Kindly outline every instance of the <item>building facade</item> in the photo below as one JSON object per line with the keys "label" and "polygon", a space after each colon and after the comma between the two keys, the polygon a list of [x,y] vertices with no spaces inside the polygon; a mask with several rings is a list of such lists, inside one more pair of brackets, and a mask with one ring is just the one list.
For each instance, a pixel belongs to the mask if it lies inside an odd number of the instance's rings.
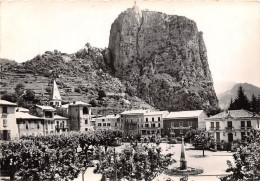
{"label": "building facade", "polygon": [[55,132],[55,134],[60,134],[69,132],[68,131],[68,118],[57,115],[54,115]]}
{"label": "building facade", "polygon": [[15,116],[17,104],[9,102],[4,100],[0,100],[0,140],[9,140],[18,139],[19,137],[18,127],[16,123],[16,114]]}
{"label": "building facade", "polygon": [[204,129],[205,131],[206,127],[205,118],[207,118],[207,117],[206,113],[202,110],[196,110],[192,111],[186,111],[174,112],[170,112],[165,118],[164,116],[163,123],[164,135],[171,136],[179,137],[181,136],[185,136],[186,133],[191,129]]}
{"label": "building facade", "polygon": [[95,130],[120,130],[120,115],[118,114],[114,114],[116,115],[108,115],[104,117],[99,117],[94,119],[95,123]]}
{"label": "building facade", "polygon": [[33,136],[44,135],[44,119],[39,117],[34,116],[27,113],[21,112],[16,112],[16,122],[18,127],[19,133],[19,138],[21,138],[23,136]]}
{"label": "building facade", "polygon": [[141,122],[143,122],[145,112],[146,113],[150,111],[148,110],[131,110],[129,111],[125,111],[120,114],[120,127],[122,131],[123,131],[126,136],[134,136],[140,134],[141,134],[141,129],[140,131],[141,126]]}
{"label": "building facade", "polygon": [[91,105],[80,101],[76,101],[71,104],[69,104],[68,109],[69,120],[68,121],[68,125],[71,131],[78,131],[83,132],[94,129],[93,125],[91,125]]}
{"label": "building facade", "polygon": [[139,127],[140,128],[140,132],[142,137],[149,137],[153,135],[160,135],[160,137],[163,133],[163,118],[170,112],[166,111],[152,111],[154,112],[150,112],[144,113],[144,117],[145,118],[141,119]]}
{"label": "building facade", "polygon": [[215,142],[218,144],[221,142],[228,142],[230,143],[236,140],[243,140],[247,130],[252,128],[256,129],[260,129],[260,119],[259,115],[257,115],[248,111],[244,110],[231,110],[227,111],[224,111],[220,113],[210,117],[206,119],[206,130],[209,131],[214,138]]}
{"label": "building facade", "polygon": [[35,108],[36,116],[37,116],[44,119],[44,135],[56,134],[55,133],[55,121],[54,117],[56,113],[56,109],[50,106],[44,106],[36,105]]}

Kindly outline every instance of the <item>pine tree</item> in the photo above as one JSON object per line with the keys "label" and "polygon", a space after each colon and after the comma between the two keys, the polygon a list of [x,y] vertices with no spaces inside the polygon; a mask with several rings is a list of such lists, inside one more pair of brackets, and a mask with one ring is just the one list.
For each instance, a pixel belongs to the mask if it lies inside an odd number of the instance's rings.
{"label": "pine tree", "polygon": [[254,94],[252,95],[252,99],[250,103],[251,109],[252,112],[256,113],[257,111],[257,105],[258,107],[257,103],[258,105],[258,101]]}
{"label": "pine tree", "polygon": [[242,86],[239,86],[237,93],[237,98],[235,100],[233,106],[234,104],[234,109],[241,109],[250,110],[250,103],[246,95],[245,96],[245,92]]}

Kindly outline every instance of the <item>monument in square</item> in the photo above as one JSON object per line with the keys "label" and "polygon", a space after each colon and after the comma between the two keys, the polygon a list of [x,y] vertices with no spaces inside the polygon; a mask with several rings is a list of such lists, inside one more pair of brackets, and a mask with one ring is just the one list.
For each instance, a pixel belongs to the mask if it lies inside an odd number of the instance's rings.
{"label": "monument in square", "polygon": [[171,169],[166,170],[165,173],[165,174],[170,175],[181,175],[179,176],[188,175],[195,175],[203,173],[203,169],[201,168],[197,168],[189,167],[187,166],[187,162],[185,158],[185,153],[184,138],[182,137],[181,149],[180,160],[180,167],[175,167]]}

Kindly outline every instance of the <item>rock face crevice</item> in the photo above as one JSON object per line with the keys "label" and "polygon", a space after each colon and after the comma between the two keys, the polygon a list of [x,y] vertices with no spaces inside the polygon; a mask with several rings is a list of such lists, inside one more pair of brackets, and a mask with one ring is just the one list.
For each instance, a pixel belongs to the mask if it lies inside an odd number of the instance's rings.
{"label": "rock face crevice", "polygon": [[150,11],[141,11],[136,5],[132,8],[127,10],[119,15],[117,19],[112,24],[110,32],[109,44],[108,48],[111,54],[109,62],[114,74],[129,85],[136,95],[160,109],[175,110],[184,110],[208,108],[211,107],[218,108],[218,101],[213,86],[213,82],[207,59],[207,53],[205,44],[203,39],[202,32],[198,31],[196,23],[194,21],[182,16],[168,15],[163,13]]}

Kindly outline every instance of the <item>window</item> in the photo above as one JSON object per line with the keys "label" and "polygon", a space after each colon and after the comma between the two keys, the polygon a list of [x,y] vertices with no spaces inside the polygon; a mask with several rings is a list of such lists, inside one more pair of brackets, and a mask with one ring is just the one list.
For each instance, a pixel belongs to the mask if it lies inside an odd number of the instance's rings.
{"label": "window", "polygon": [[146,130],[143,130],[141,131],[142,135],[146,135],[147,134]]}
{"label": "window", "polygon": [[241,128],[244,128],[245,126],[245,121],[241,121]]}
{"label": "window", "polygon": [[98,122],[98,126],[101,126],[103,124],[99,123]]}
{"label": "window", "polygon": [[40,123],[38,121],[37,125],[37,129],[40,129]]}
{"label": "window", "polygon": [[155,127],[155,124],[151,124],[151,127]]}
{"label": "window", "polygon": [[160,122],[160,117],[158,117],[158,121]]}
{"label": "window", "polygon": [[133,119],[131,119],[130,121],[131,125],[133,123]]}
{"label": "window", "polygon": [[149,127],[149,124],[145,124],[145,127]]}
{"label": "window", "polygon": [[117,123],[115,123],[115,126],[117,126]]}
{"label": "window", "polygon": [[83,107],[83,113],[84,115],[89,113],[88,108],[87,107]]}
{"label": "window", "polygon": [[106,126],[106,123],[103,123],[103,126]]}
{"label": "window", "polygon": [[7,120],[5,119],[3,119],[3,127],[7,127]]}
{"label": "window", "polygon": [[181,120],[179,123],[180,128],[181,127],[183,126],[183,122]]}
{"label": "window", "polygon": [[231,128],[232,126],[232,121],[228,121],[227,124],[228,122],[228,127]]}
{"label": "window", "polygon": [[55,105],[58,106],[59,106],[59,102],[55,102]]}
{"label": "window", "polygon": [[3,106],[3,113],[6,113],[7,115],[7,107],[5,106]]}
{"label": "window", "polygon": [[88,119],[85,119],[85,124],[88,124]]}
{"label": "window", "polygon": [[88,128],[85,128],[85,131],[88,131]]}
{"label": "window", "polygon": [[53,102],[50,102],[50,106],[53,106]]}
{"label": "window", "polygon": [[174,122],[171,122],[171,127],[174,127]]}
{"label": "window", "polygon": [[216,130],[219,130],[220,126],[219,127],[219,122],[216,122]]}
{"label": "window", "polygon": [[154,117],[152,117],[152,121],[154,121]]}
{"label": "window", "polygon": [[160,123],[158,123],[158,127],[160,127]]}
{"label": "window", "polygon": [[247,127],[251,127],[251,121],[247,121]]}
{"label": "window", "polygon": [[148,122],[148,118],[146,118],[146,122]]}
{"label": "window", "polygon": [[126,119],[127,124],[128,123],[128,119]]}
{"label": "window", "polygon": [[211,128],[214,128],[214,122],[211,122]]}
{"label": "window", "polygon": [[102,122],[106,121],[104,120],[106,119],[102,119]]}
{"label": "window", "polygon": [[48,118],[52,118],[53,116],[52,117],[52,112],[48,111],[45,112],[45,117]]}
{"label": "window", "polygon": [[141,124],[141,127],[143,127],[143,124]]}
{"label": "window", "polygon": [[28,129],[28,121],[26,124],[26,129]]}
{"label": "window", "polygon": [[188,126],[192,127],[192,121],[188,121]]}
{"label": "window", "polygon": [[180,129],[180,134],[183,134],[183,129]]}
{"label": "window", "polygon": [[107,123],[107,126],[110,126],[110,123]]}

